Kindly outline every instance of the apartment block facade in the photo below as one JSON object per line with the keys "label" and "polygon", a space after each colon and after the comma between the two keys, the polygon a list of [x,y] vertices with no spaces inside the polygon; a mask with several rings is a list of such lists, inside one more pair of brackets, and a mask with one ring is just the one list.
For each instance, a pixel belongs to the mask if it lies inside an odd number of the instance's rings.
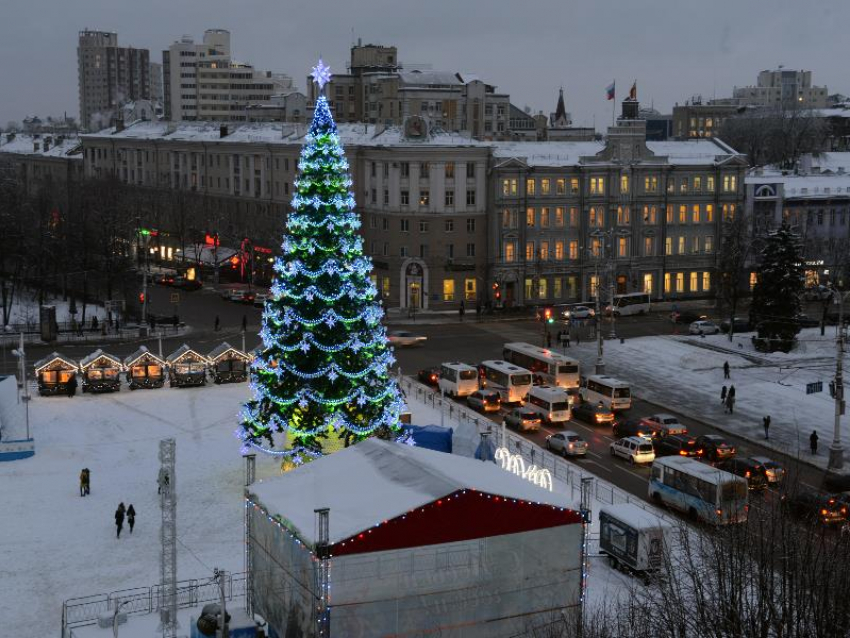
{"label": "apartment block facade", "polygon": [[741,105],[763,106],[765,107],[826,108],[828,103],[828,90],[826,86],[819,87],[812,85],[812,71],[785,69],[781,67],[774,70],[766,70],[759,72],[756,86],[734,87],[733,98]]}

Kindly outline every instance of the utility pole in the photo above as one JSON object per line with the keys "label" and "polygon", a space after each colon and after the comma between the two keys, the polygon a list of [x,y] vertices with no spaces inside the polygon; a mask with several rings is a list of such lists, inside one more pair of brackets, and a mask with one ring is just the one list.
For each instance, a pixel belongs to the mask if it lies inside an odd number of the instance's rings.
{"label": "utility pole", "polygon": [[595,367],[595,374],[600,375],[605,373],[605,365],[603,359],[603,344],[601,326],[600,291],[599,270],[599,254],[597,253],[595,261],[595,312],[596,330],[597,352],[597,359]]}
{"label": "utility pole", "polygon": [[166,476],[167,480],[161,482],[160,500],[161,512],[161,577],[159,606],[160,622],[158,629],[163,638],[175,638],[179,623],[177,617],[177,556],[176,511],[177,506],[175,461],[176,447],[175,439],[169,438],[160,441],[159,447],[160,473]]}
{"label": "utility pole", "polygon": [[840,421],[845,409],[843,386],[843,365],[845,330],[843,313],[844,293],[839,293],[838,299],[839,305],[839,318],[836,343],[837,352],[836,357],[836,370],[834,380],[833,394],[835,403],[834,416],[834,432],[832,444],[830,445],[828,467],[830,469],[842,469],[844,465],[844,451],[840,436]]}

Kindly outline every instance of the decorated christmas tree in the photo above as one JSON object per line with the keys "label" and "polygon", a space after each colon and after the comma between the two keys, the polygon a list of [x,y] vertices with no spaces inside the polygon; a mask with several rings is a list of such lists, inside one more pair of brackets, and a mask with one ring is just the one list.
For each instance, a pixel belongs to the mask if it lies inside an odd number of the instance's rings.
{"label": "decorated christmas tree", "polygon": [[[296,463],[343,448],[380,430],[385,433],[397,430],[403,402],[389,369],[395,361],[382,324],[383,310],[376,299],[377,291],[370,279],[372,261],[364,255],[349,169],[326,98],[320,94],[298,166],[299,174],[282,244],[282,257],[274,264],[275,279],[263,313],[261,334],[263,350],[251,365],[251,388],[254,398],[244,406],[237,435],[244,441],[243,452],[252,448],[289,457]],[[321,91],[331,75],[320,59],[312,74]]]}

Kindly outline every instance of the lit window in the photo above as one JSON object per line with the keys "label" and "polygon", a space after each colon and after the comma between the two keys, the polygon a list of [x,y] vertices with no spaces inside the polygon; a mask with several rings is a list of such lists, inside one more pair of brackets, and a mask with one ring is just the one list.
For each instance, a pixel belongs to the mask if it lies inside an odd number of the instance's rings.
{"label": "lit window", "polygon": [[385,299],[389,298],[390,294],[390,277],[386,276],[388,277],[383,277],[382,284],[382,295]]}
{"label": "lit window", "polygon": [[550,195],[550,183],[551,183],[549,178],[541,178],[541,195]]}
{"label": "lit window", "polygon": [[698,273],[694,271],[690,273],[690,292],[698,292],[698,284],[699,280]]}
{"label": "lit window", "polygon": [[524,282],[525,286],[525,297],[528,301],[533,298],[533,280],[530,278],[526,278]]}
{"label": "lit window", "polygon": [[758,277],[756,272],[752,272],[750,273],[749,282],[750,290],[753,290],[755,286],[758,282]]}
{"label": "lit window", "polygon": [[534,178],[527,178],[526,181],[526,194],[530,196],[535,195],[536,189],[536,183]]}
{"label": "lit window", "polygon": [[543,228],[548,228],[550,223],[550,210],[547,206],[540,209],[540,226]]}
{"label": "lit window", "polygon": [[722,204],[722,217],[723,221],[730,221],[734,220],[735,214],[735,204]]}
{"label": "lit window", "polygon": [[644,237],[644,256],[650,257],[654,255],[654,237]]}
{"label": "lit window", "polygon": [[549,259],[549,241],[541,241],[540,246],[540,259],[544,261]]}
{"label": "lit window", "polygon": [[564,259],[564,241],[558,240],[555,244],[555,259],[560,261]]}
{"label": "lit window", "polygon": [[687,193],[688,191],[688,178],[684,176],[681,180],[680,185],[680,193]]}
{"label": "lit window", "polygon": [[422,207],[427,207],[429,204],[429,190],[421,190],[419,198],[419,205]]}
{"label": "lit window", "polygon": [[579,179],[577,178],[571,178],[570,181],[570,194],[578,194],[579,192]]}
{"label": "lit window", "polygon": [[539,299],[546,299],[548,294],[548,280],[545,278],[541,278],[538,283],[538,295]]}
{"label": "lit window", "polygon": [[455,283],[454,279],[443,279],[443,301],[448,302],[454,301],[455,297]]}
{"label": "lit window", "polygon": [[666,208],[666,223],[671,225],[674,221],[674,209],[672,204],[668,204]]}
{"label": "lit window", "polygon": [[569,260],[578,260],[578,241],[569,241]]}
{"label": "lit window", "polygon": [[590,207],[589,214],[589,225],[591,226],[600,227],[604,226],[603,211],[602,207]]}
{"label": "lit window", "polygon": [[706,179],[706,190],[709,192],[713,192],[715,189],[715,181],[714,176],[707,176]]}
{"label": "lit window", "polygon": [[477,298],[476,279],[474,278],[466,278],[464,281],[464,297],[466,301],[470,301],[474,302]]}
{"label": "lit window", "polygon": [[618,238],[618,257],[628,257],[628,242],[627,238],[623,237]]}
{"label": "lit window", "polygon": [[505,261],[510,263],[515,261],[516,257],[515,253],[516,249],[515,243],[511,241],[505,242],[504,249]]}
{"label": "lit window", "polygon": [[590,177],[590,194],[595,195],[604,195],[604,177]]}
{"label": "lit window", "polygon": [[686,239],[683,235],[678,238],[678,253],[676,254],[685,254],[686,243]]}
{"label": "lit window", "polygon": [[629,177],[626,173],[620,176],[620,193],[629,193]]}
{"label": "lit window", "polygon": [[702,274],[702,291],[706,292],[710,291],[711,287],[711,273],[708,271],[704,271]]}
{"label": "lit window", "polygon": [[527,241],[526,244],[525,257],[526,261],[533,261],[535,256],[535,245],[533,241]]}
{"label": "lit window", "polygon": [[656,206],[644,206],[643,211],[644,223],[648,225],[653,225],[657,223],[657,210]]}
{"label": "lit window", "polygon": [[678,222],[681,224],[685,224],[687,221],[687,205],[679,205],[679,211]]}
{"label": "lit window", "polygon": [[702,185],[702,178],[699,176],[694,176],[693,179],[693,192],[697,192],[701,191]]}
{"label": "lit window", "polygon": [[553,280],[553,298],[556,299],[561,298],[562,294],[562,281],[561,277],[555,277]]}
{"label": "lit window", "polygon": [[684,273],[680,272],[676,274],[676,293],[680,293],[684,292]]}
{"label": "lit window", "polygon": [[555,227],[564,227],[565,217],[565,211],[563,207],[555,207]]}
{"label": "lit window", "polygon": [[570,221],[569,222],[571,227],[577,227],[579,220],[578,209],[575,207],[570,207],[569,214]]}
{"label": "lit window", "polygon": [[700,205],[695,203],[692,207],[692,223],[696,224],[700,223]]}
{"label": "lit window", "polygon": [[598,238],[591,239],[591,250],[593,257],[597,257],[601,256],[601,242]]}
{"label": "lit window", "polygon": [[723,192],[737,192],[737,176],[729,174],[723,176]]}
{"label": "lit window", "polygon": [[692,253],[696,254],[700,252],[699,250],[700,244],[700,240],[699,236],[696,236],[692,238]]}
{"label": "lit window", "polygon": [[643,292],[651,295],[653,292],[653,275],[650,273],[645,273],[643,276]]}
{"label": "lit window", "polygon": [[714,209],[713,204],[705,204],[705,221],[708,223],[713,223],[714,215],[713,216]]}
{"label": "lit window", "polygon": [[657,192],[658,186],[658,178],[655,176],[646,176],[644,179],[644,188],[645,192],[653,193]]}
{"label": "lit window", "polygon": [[535,225],[535,208],[529,207],[526,211],[526,226],[532,229]]}
{"label": "lit window", "polygon": [[566,194],[566,180],[562,178],[556,179],[556,194],[561,195]]}
{"label": "lit window", "polygon": [[630,225],[630,206],[618,206],[617,211],[617,225]]}
{"label": "lit window", "polygon": [[517,196],[517,179],[502,179],[502,192],[503,196]]}
{"label": "lit window", "polygon": [[707,254],[713,252],[713,236],[709,235],[705,237],[704,244],[704,249]]}
{"label": "lit window", "polygon": [[672,237],[666,237],[665,240],[665,254],[667,255],[671,255],[673,254],[672,241]]}
{"label": "lit window", "polygon": [[664,290],[665,294],[669,294],[671,291],[671,274],[669,273],[665,273],[664,276]]}
{"label": "lit window", "polygon": [[598,280],[596,275],[590,275],[589,280],[590,296],[594,298],[597,294],[598,286]]}

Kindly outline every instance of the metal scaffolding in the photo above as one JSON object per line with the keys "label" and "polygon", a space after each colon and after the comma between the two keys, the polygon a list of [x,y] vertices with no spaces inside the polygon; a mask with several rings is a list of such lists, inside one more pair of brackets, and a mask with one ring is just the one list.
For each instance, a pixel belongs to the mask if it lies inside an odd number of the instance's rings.
{"label": "metal scaffolding", "polygon": [[164,478],[160,486],[161,526],[161,551],[160,624],[158,631],[162,632],[163,638],[176,638],[176,632],[179,627],[177,616],[178,603],[177,598],[177,556],[176,511],[177,507],[175,461],[176,449],[175,438],[160,440],[159,457],[161,465],[160,476]]}

